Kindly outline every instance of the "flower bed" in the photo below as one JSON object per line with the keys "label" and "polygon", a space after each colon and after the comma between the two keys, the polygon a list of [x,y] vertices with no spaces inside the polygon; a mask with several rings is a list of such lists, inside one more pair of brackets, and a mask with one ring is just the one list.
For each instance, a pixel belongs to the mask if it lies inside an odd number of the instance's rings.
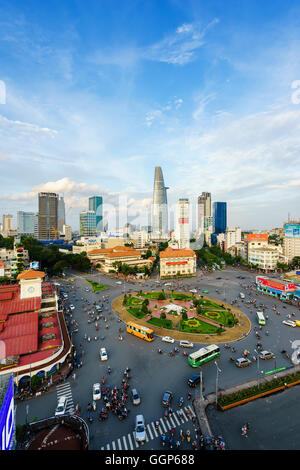
{"label": "flower bed", "polygon": [[218,326],[213,325],[193,317],[192,319],[186,320],[180,320],[179,325],[179,331],[181,331],[187,333],[209,334],[217,334],[217,333],[225,331],[225,330]]}
{"label": "flower bed", "polygon": [[285,384],[288,386],[296,385],[300,380],[300,372],[296,372],[295,374],[291,374],[278,378],[272,380],[261,384],[259,388],[258,385],[226,395],[224,395],[218,399],[218,403],[222,409],[225,409],[231,405],[236,405],[242,402],[246,402],[259,397],[285,388]]}

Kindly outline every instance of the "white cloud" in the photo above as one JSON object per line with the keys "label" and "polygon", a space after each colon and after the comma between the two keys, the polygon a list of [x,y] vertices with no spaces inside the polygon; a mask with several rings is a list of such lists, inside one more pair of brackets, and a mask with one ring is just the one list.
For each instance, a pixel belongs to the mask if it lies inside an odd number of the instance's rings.
{"label": "white cloud", "polygon": [[0,129],[14,129],[14,131],[24,133],[22,132],[31,133],[42,133],[47,134],[51,137],[54,137],[58,132],[57,130],[41,127],[37,125],[29,123],[16,120],[10,120],[4,116],[0,115]]}

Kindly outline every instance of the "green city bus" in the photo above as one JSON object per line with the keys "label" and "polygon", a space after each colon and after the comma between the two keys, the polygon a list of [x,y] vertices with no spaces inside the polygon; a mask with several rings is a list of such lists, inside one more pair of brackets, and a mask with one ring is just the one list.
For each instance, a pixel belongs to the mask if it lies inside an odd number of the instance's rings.
{"label": "green city bus", "polygon": [[216,345],[212,344],[202,348],[199,350],[193,353],[189,354],[188,359],[188,363],[193,367],[197,367],[202,365],[202,364],[220,356],[220,348]]}
{"label": "green city bus", "polygon": [[259,325],[265,325],[266,323],[266,322],[263,312],[259,311],[257,311],[256,314],[257,320]]}

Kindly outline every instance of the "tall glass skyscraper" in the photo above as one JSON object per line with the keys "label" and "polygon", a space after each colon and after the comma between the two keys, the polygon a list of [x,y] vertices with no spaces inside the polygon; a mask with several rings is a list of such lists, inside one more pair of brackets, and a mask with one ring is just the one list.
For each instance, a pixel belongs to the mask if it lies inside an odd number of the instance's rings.
{"label": "tall glass skyscraper", "polygon": [[103,231],[103,198],[100,196],[94,196],[89,198],[89,211],[94,211],[96,214],[96,232],[100,232]]}
{"label": "tall glass skyscraper", "polygon": [[152,238],[168,238],[168,216],[167,195],[167,191],[168,187],[165,186],[164,181],[163,175],[161,167],[155,167],[154,187],[153,192],[152,220]]}
{"label": "tall glass skyscraper", "polygon": [[18,234],[22,235],[26,235],[34,237],[38,237],[38,214],[34,212],[30,212],[18,211],[17,214],[17,226]]}
{"label": "tall glass skyscraper", "polygon": [[96,215],[95,211],[88,210],[90,211],[84,211],[80,213],[80,236],[92,237],[96,236]]}
{"label": "tall glass skyscraper", "polygon": [[58,215],[58,194],[42,192],[38,194],[38,217],[39,235],[39,239],[44,240],[57,239]]}
{"label": "tall glass skyscraper", "polygon": [[213,207],[213,218],[214,232],[215,234],[224,233],[226,232],[227,224],[227,203],[225,202],[214,202]]}

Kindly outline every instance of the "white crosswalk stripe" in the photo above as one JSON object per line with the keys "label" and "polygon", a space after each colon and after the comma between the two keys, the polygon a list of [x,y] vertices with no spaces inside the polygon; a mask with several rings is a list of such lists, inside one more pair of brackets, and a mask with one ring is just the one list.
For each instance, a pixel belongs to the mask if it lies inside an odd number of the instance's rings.
{"label": "white crosswalk stripe", "polygon": [[158,437],[158,435],[154,422],[151,423],[153,431],[155,435],[155,437]]}
{"label": "white crosswalk stripe", "polygon": [[74,413],[75,409],[73,400],[71,388],[69,383],[63,383],[65,384],[60,384],[56,386],[56,390],[57,396],[58,399],[63,396],[67,397],[67,401],[66,412],[69,413]]}
{"label": "white crosswalk stripe", "polygon": [[131,451],[132,449],[133,451],[133,446],[130,434],[128,434],[128,439]]}
{"label": "white crosswalk stripe", "polygon": [[153,440],[153,437],[149,423],[146,427],[147,427],[151,440]]}
{"label": "white crosswalk stripe", "polygon": [[168,432],[167,431],[166,427],[162,418],[160,418],[160,420],[162,427],[164,431],[164,432]]}
{"label": "white crosswalk stripe", "polygon": [[[180,426],[191,419],[192,416],[196,416],[194,410],[189,406],[172,413],[172,416],[166,419],[165,417],[159,419],[160,424],[157,429],[154,421],[146,425],[145,441],[146,443],[154,439],[167,432],[173,428]],[[106,445],[106,450],[110,450],[112,447],[112,450],[134,450],[134,445],[137,449],[143,447],[143,443],[138,443],[135,438],[135,432],[130,433],[124,435],[118,439]],[[105,447],[101,447],[101,450],[105,450]],[[189,415],[187,414],[187,410],[189,410]]]}

